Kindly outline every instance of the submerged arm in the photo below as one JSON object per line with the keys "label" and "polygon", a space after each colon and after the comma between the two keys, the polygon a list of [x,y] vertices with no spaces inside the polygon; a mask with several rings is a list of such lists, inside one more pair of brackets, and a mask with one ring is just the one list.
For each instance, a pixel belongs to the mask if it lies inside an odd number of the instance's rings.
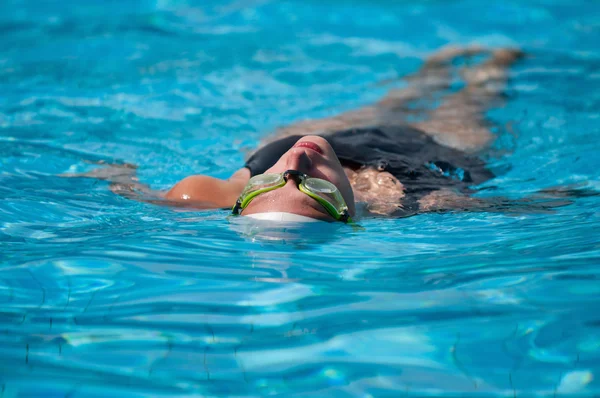
{"label": "submerged arm", "polygon": [[196,175],[185,178],[176,184],[167,192],[154,190],[147,185],[139,182],[136,173],[137,166],[126,164],[113,164],[106,167],[96,169],[86,173],[74,174],[63,174],[62,177],[77,178],[93,178],[110,182],[109,188],[113,192],[126,198],[138,201],[164,205],[205,209],[232,207],[248,181],[250,177],[250,171],[246,168],[239,169],[227,181],[203,175]]}
{"label": "submerged arm", "polygon": [[513,214],[551,213],[554,209],[572,204],[577,197],[596,196],[600,193],[587,188],[558,187],[556,188],[542,190],[528,197],[518,199],[514,199],[503,197],[492,197],[480,198],[472,197],[447,189],[435,191],[418,200],[420,212],[442,212],[453,211],[486,212]]}

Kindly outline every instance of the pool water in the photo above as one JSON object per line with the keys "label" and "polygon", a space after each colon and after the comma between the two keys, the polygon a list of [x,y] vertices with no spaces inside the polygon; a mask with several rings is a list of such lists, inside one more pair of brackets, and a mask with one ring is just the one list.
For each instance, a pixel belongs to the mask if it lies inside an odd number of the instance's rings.
{"label": "pool water", "polygon": [[[418,396],[589,397],[600,394],[600,196],[592,195],[600,190],[600,4],[595,0],[390,1],[147,0],[115,1],[2,0],[0,10],[0,397],[213,396]],[[191,173],[226,177],[243,164],[244,156],[275,128],[304,119],[326,117],[375,102],[391,87],[378,84],[414,72],[439,46],[477,43],[493,47],[519,46],[529,55],[511,69],[506,106],[489,111],[488,118],[501,126],[489,162],[498,177],[486,183],[480,195],[523,199],[546,187],[573,186],[579,193],[573,203],[550,212],[429,214],[402,219],[363,219],[360,229],[337,227],[307,236],[272,242],[256,239],[223,211],[185,211],[127,200],[110,192],[106,181],[61,178],[59,173],[91,171],[96,161],[136,163],[140,180],[162,190]]]}

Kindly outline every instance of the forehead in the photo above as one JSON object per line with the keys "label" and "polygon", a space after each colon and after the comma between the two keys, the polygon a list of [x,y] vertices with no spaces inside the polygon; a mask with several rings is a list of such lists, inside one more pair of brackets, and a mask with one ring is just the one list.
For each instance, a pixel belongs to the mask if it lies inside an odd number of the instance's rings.
{"label": "forehead", "polygon": [[320,204],[314,199],[298,190],[296,184],[288,183],[283,187],[257,196],[243,211],[242,215],[267,212],[287,212],[328,221],[335,221]]}

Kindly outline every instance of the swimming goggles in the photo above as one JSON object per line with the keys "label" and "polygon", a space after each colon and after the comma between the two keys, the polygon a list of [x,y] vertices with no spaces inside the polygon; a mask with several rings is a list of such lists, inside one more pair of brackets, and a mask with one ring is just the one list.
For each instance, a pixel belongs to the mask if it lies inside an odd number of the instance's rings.
{"label": "swimming goggles", "polygon": [[347,205],[340,192],[336,186],[327,180],[310,177],[296,170],[288,170],[282,173],[272,174],[263,174],[257,175],[251,178],[241,194],[232,210],[232,214],[237,215],[249,205],[252,200],[261,194],[283,187],[287,182],[290,177],[295,178],[300,181],[298,186],[299,190],[314,199],[325,208],[328,214],[338,221],[347,222],[352,222],[349,214]]}

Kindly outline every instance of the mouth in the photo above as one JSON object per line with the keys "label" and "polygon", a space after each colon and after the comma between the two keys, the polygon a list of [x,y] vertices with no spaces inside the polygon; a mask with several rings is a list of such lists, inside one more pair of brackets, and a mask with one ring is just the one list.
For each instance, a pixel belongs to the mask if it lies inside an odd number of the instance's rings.
{"label": "mouth", "polygon": [[323,150],[316,144],[312,142],[308,141],[301,141],[303,142],[299,142],[294,145],[294,148],[306,148],[314,151],[322,155],[324,154]]}

